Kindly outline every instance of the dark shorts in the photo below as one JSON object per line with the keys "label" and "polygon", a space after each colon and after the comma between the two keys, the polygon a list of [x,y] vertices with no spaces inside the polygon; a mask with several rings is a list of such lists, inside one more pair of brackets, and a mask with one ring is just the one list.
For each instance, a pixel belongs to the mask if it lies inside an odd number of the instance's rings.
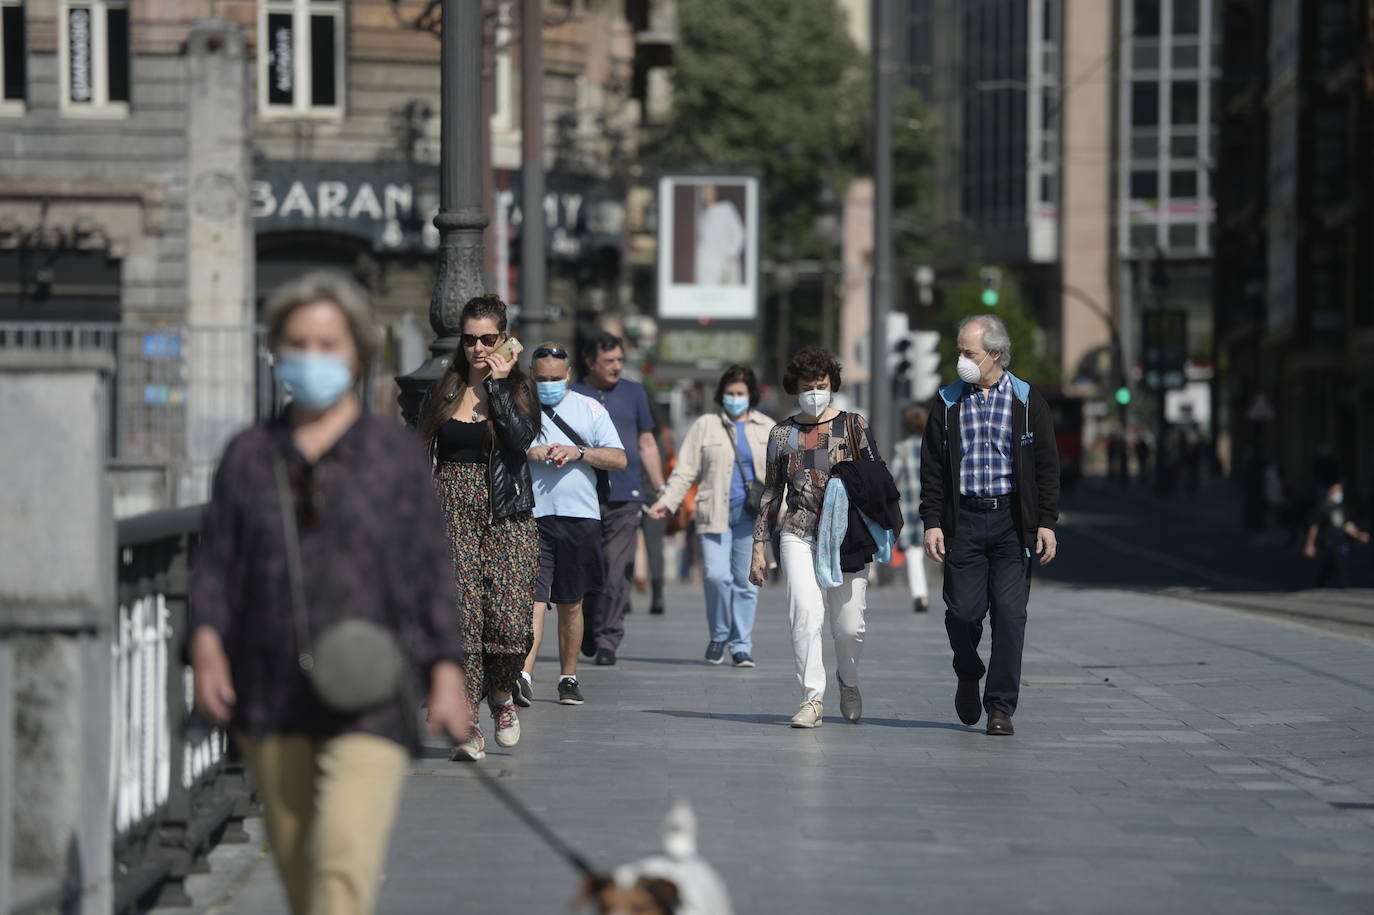
{"label": "dark shorts", "polygon": [[540,562],[534,601],[543,603],[570,604],[581,602],[587,595],[600,592],[604,586],[605,570],[601,520],[549,516],[537,518],[540,546]]}

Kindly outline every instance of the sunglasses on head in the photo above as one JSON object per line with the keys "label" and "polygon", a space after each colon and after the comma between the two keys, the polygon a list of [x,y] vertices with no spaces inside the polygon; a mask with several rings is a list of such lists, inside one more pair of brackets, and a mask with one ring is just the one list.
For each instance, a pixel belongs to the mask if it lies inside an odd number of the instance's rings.
{"label": "sunglasses on head", "polygon": [[538,359],[548,357],[565,360],[569,359],[567,351],[560,347],[538,347],[533,352],[533,358]]}
{"label": "sunglasses on head", "polygon": [[461,334],[461,342],[464,347],[475,347],[479,340],[484,346],[491,347],[496,345],[503,335],[500,333],[492,333],[477,335],[466,333]]}

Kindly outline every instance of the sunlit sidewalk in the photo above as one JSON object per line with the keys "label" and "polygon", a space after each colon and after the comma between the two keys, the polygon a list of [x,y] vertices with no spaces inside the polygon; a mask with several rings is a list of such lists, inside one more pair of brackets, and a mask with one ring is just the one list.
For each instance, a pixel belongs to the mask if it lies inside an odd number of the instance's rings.
{"label": "sunlit sidewalk", "polygon": [[[1038,585],[1033,597],[1017,736],[996,739],[957,723],[952,706],[954,683],[940,614],[914,616],[903,591],[875,591],[862,669],[863,723],[840,720],[832,681],[824,728],[803,732],[786,727],[798,701],[781,588],[768,589],[760,606],[754,671],[701,663],[706,639],[699,592],[673,588],[666,618],[631,615],[619,666],[582,671],[586,706],[568,709],[552,702],[554,663],[543,664],[520,746],[507,752],[490,744],[486,767],[595,864],[609,868],[658,850],[661,818],[674,798],[690,799],[700,819],[700,848],[730,883],[736,913],[902,912],[1369,912],[1374,902],[1374,645],[1256,616],[1164,598]],[[504,809],[478,780],[438,749],[415,765],[393,842],[379,910],[388,913],[540,913],[569,911],[578,888],[575,873]],[[204,882],[201,903],[228,900],[218,911],[255,915],[284,911],[269,861],[240,847]]]}

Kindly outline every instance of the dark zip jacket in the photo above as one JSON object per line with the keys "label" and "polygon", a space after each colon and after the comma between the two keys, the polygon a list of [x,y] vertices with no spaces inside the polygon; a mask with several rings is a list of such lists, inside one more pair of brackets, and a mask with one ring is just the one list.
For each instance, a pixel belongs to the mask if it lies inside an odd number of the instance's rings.
{"label": "dark zip jacket", "polygon": [[[1055,529],[1058,520],[1059,464],[1051,412],[1043,395],[1008,371],[1014,398],[1011,414],[1014,499],[1012,505],[1024,548],[1035,550],[1037,528]],[[941,528],[948,548],[953,540],[959,511],[961,443],[961,409],[963,397],[972,386],[961,381],[942,387],[929,417],[922,444],[920,516],[926,529]]]}
{"label": "dark zip jacket", "polygon": [[[483,381],[488,397],[488,410],[493,431],[492,445],[487,456],[487,478],[491,521],[502,519],[534,509],[534,496],[527,452],[539,434],[539,422],[521,410],[515,401],[511,379],[493,379],[489,377]],[[436,443],[430,443],[431,460],[437,460]],[[532,390],[530,394],[532,402],[535,396]]]}
{"label": "dark zip jacket", "polygon": [[881,527],[892,532],[894,541],[899,540],[903,522],[900,506],[900,496],[885,463],[876,460],[870,461],[848,460],[835,465],[831,473],[831,479],[839,479],[844,485],[849,497],[848,525],[840,547],[841,571],[845,573],[858,573],[872,561],[879,547],[864,520],[865,516]]}

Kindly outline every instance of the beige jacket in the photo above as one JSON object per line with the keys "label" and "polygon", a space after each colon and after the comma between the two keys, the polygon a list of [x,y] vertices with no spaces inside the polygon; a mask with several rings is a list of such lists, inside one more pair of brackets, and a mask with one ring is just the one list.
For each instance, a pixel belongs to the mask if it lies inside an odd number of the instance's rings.
{"label": "beige jacket", "polygon": [[[662,501],[673,512],[679,508],[693,482],[699,482],[696,515],[697,533],[722,534],[728,528],[730,489],[737,461],[733,435],[735,428],[722,411],[703,415],[694,421],[679,449],[674,470],[667,482]],[[750,447],[755,478],[761,482],[765,479],[768,436],[776,422],[756,410],[751,410],[745,426],[746,439]]]}

